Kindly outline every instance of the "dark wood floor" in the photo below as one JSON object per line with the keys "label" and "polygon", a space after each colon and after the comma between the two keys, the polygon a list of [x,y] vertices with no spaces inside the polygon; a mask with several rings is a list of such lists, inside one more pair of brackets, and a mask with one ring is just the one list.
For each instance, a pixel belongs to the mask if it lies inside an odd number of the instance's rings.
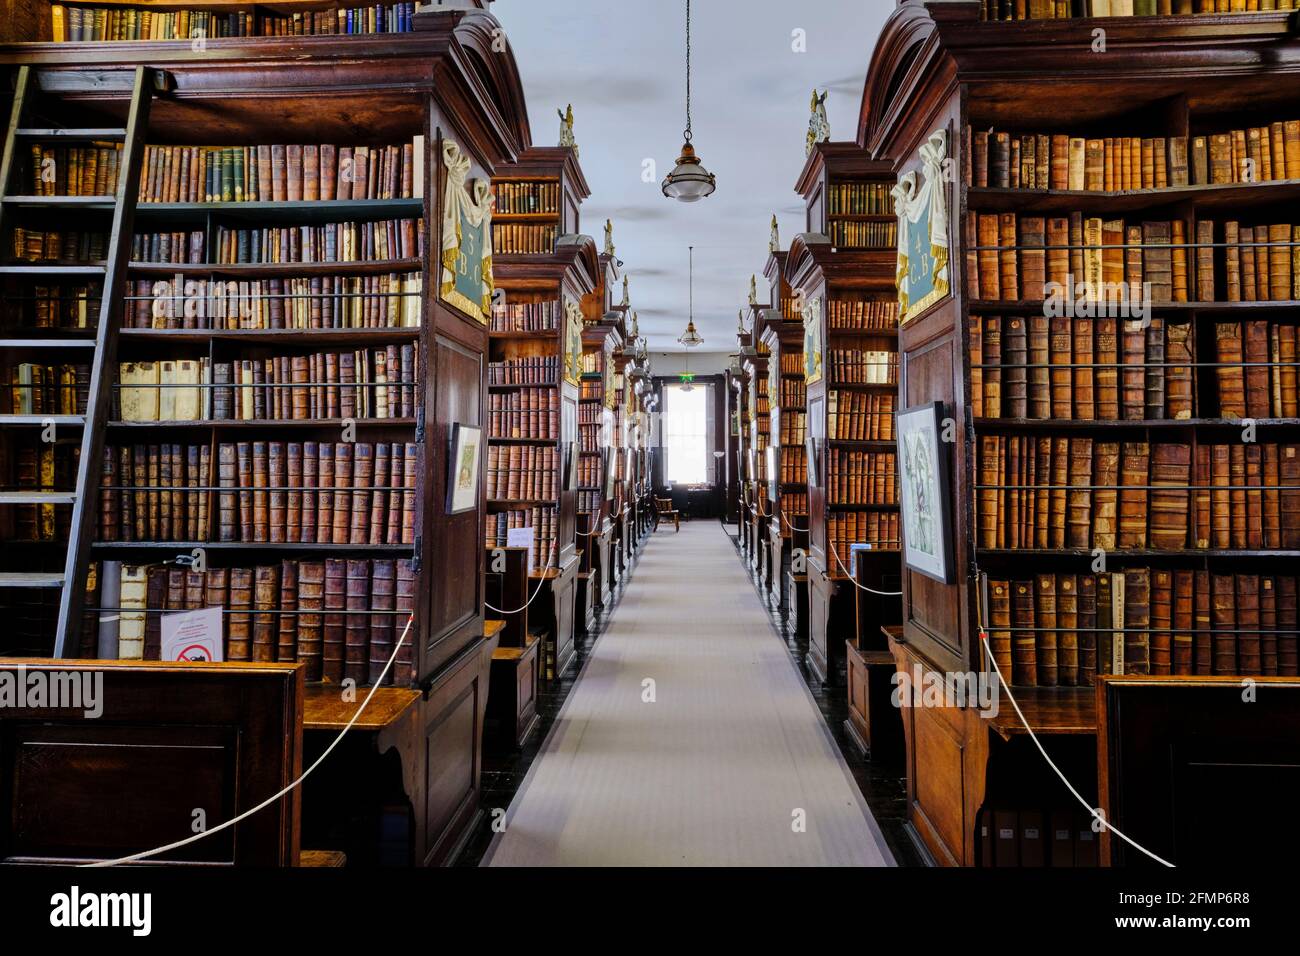
{"label": "dark wood floor", "polygon": [[[899,866],[923,865],[924,861],[907,831],[905,778],[903,766],[879,766],[862,757],[843,730],[847,712],[844,687],[829,687],[816,682],[804,663],[808,642],[797,639],[779,608],[772,608],[755,583],[755,598],[767,609],[775,636],[783,642],[804,678]],[[539,724],[522,749],[510,754],[485,753],[482,779],[484,815],[477,830],[458,859],[457,866],[477,866],[491,842],[493,810],[508,807],[530,767],[610,616],[615,612],[624,589],[635,586],[635,566],[607,607],[597,611],[596,625],[589,634],[577,638],[577,659],[567,676],[540,691],[538,703]]]}

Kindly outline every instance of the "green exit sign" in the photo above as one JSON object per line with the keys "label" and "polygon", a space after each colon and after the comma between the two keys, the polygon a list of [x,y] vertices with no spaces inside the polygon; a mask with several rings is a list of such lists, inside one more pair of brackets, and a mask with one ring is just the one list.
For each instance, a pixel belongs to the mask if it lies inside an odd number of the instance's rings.
{"label": "green exit sign", "polygon": [[679,376],[681,384],[693,384],[694,373],[681,373]]}

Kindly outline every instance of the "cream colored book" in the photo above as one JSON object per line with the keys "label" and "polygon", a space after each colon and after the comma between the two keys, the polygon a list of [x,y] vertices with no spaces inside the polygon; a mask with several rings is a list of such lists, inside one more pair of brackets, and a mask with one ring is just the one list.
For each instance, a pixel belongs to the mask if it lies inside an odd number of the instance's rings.
{"label": "cream colored book", "polygon": [[1086,140],[1081,137],[1071,137],[1069,141],[1068,154],[1068,190],[1085,190],[1086,148]]}
{"label": "cream colored book", "polygon": [[1112,627],[1117,628],[1112,634],[1112,647],[1111,674],[1124,674],[1125,654],[1125,585],[1123,572],[1111,572]]}
{"label": "cream colored book", "polygon": [[1086,294],[1088,298],[1097,298],[1101,293],[1103,278],[1103,250],[1099,248],[1103,240],[1103,227],[1101,218],[1089,218],[1084,221],[1084,248],[1083,252],[1084,278],[1087,288]]}
{"label": "cream colored book", "polygon": [[119,605],[121,609],[118,633],[118,659],[143,659],[147,590],[147,567],[123,564],[121,572]]}
{"label": "cream colored book", "polygon": [[199,362],[195,360],[179,360],[174,363],[175,367],[174,379],[178,387],[171,390],[176,393],[173,402],[173,420],[182,421],[191,421],[201,419],[200,382],[200,369]]}
{"label": "cream colored book", "polygon": [[148,362],[121,363],[119,379],[120,393],[121,421],[157,421],[159,412],[159,369],[157,363]]}
{"label": "cream colored book", "polygon": [[413,137],[413,152],[414,162],[412,180],[412,196],[418,198],[423,197],[425,186],[425,164],[427,160],[425,148],[425,136],[421,134]]}
{"label": "cream colored book", "polygon": [[177,421],[176,407],[177,391],[177,363],[173,360],[163,360],[158,363],[159,371],[159,387],[158,412],[157,421]]}
{"label": "cream colored book", "polygon": [[255,415],[254,390],[252,384],[254,380],[252,360],[244,359],[239,362],[238,371],[239,381],[242,386],[239,391],[239,413],[237,417],[241,420],[253,420]]}

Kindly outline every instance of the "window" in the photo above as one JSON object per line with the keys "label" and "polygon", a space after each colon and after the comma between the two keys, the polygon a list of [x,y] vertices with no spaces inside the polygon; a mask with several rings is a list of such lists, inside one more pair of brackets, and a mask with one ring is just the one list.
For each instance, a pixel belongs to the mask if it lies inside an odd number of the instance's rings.
{"label": "window", "polygon": [[709,480],[709,457],[708,414],[711,386],[694,386],[688,390],[677,384],[671,384],[664,387],[664,409],[661,419],[661,434],[665,457],[666,479],[671,484],[702,484]]}

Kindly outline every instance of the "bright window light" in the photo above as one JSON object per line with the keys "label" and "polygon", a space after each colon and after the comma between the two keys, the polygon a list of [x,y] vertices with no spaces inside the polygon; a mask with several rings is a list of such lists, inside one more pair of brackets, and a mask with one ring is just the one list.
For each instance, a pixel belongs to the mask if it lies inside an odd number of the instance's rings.
{"label": "bright window light", "polygon": [[708,465],[707,406],[712,386],[695,385],[689,390],[683,390],[682,386],[671,384],[664,388],[664,409],[661,419],[662,444],[664,449],[667,480],[673,484],[702,484],[708,480]]}

